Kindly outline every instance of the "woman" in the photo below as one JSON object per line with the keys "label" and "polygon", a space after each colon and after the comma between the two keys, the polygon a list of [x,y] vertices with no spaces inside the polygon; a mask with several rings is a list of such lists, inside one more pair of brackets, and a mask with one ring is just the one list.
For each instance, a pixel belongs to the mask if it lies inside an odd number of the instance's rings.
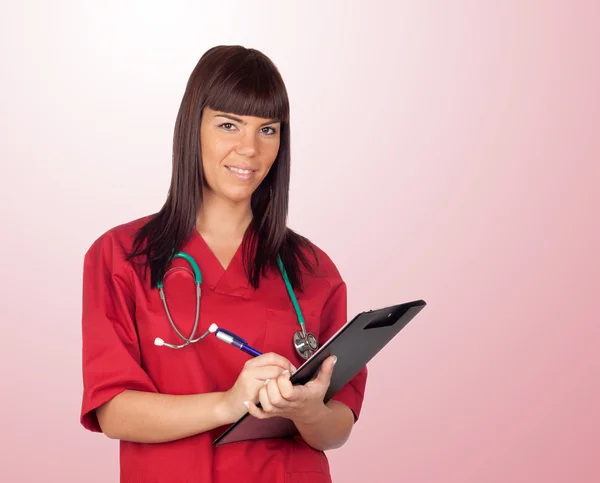
{"label": "woman", "polygon": [[[175,124],[172,181],[166,203],[158,213],[111,229],[94,242],[85,256],[83,290],[83,369],[84,389],[81,418],[84,427],[120,441],[121,482],[331,482],[325,450],[343,445],[360,413],[367,376],[366,367],[326,404],[322,403],[336,358],[327,358],[315,380],[304,386],[291,386],[289,374],[304,362],[291,341],[299,322],[278,263],[279,258],[303,312],[306,328],[323,344],[346,322],[346,286],[333,263],[322,250],[286,227],[290,170],[289,104],[286,89],[277,69],[267,57],[252,48],[219,46],[205,52],[190,77]],[[283,417],[293,420],[299,432],[295,438],[264,439],[213,446],[214,439],[247,412],[256,418]],[[191,256],[200,267],[202,296],[195,338],[205,333],[213,323],[236,334],[264,354],[254,358],[210,335],[195,343],[184,342],[194,330],[197,299],[193,272],[185,259],[172,256],[181,251]],[[168,314],[157,289],[163,282]],[[174,332],[169,316],[182,335]]]}

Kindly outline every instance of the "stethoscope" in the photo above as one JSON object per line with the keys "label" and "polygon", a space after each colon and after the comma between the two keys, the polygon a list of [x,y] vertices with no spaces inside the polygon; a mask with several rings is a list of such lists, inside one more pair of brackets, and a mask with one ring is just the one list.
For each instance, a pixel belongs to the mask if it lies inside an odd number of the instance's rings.
{"label": "stethoscope", "polygon": [[[210,329],[200,336],[194,339],[198,326],[200,307],[202,276],[198,265],[190,255],[184,252],[178,252],[173,255],[171,259],[180,258],[186,260],[193,270],[196,289],[196,303],[194,325],[191,333],[189,337],[185,337],[177,328],[171,316],[166,299],[164,291],[164,279],[158,281],[157,285],[164,308],[169,321],[176,334],[185,342],[180,345],[176,345],[167,343],[160,338],[155,338],[155,345],[160,346],[165,346],[174,349],[180,349],[186,347],[192,343],[196,343],[204,338],[212,332]],[[305,322],[303,315],[280,256],[278,256],[278,265],[285,283],[287,291],[295,310],[298,322],[301,330],[294,333],[293,338],[293,343],[297,352],[302,358],[307,359],[318,349],[318,342],[316,337],[311,333],[306,331]]]}

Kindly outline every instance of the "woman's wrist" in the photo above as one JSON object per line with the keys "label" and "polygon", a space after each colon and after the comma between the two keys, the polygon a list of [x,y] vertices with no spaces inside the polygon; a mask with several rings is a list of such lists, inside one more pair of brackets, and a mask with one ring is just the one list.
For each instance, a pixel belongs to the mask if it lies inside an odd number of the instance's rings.
{"label": "woman's wrist", "polygon": [[334,405],[329,404],[321,406],[308,416],[294,421],[299,432],[302,437],[307,444],[317,450],[324,451],[341,447],[347,440],[351,432],[354,419],[349,408],[340,403],[334,403]]}
{"label": "woman's wrist", "polygon": [[330,417],[332,410],[326,406],[323,402],[319,403],[307,408],[300,413],[291,418],[295,425],[300,431],[300,427],[306,428],[321,424],[325,420]]}
{"label": "woman's wrist", "polygon": [[221,426],[223,425],[232,424],[242,417],[246,411],[245,407],[242,402],[238,402],[231,390],[227,391],[218,393],[219,395],[218,402],[216,406],[216,416],[219,421]]}

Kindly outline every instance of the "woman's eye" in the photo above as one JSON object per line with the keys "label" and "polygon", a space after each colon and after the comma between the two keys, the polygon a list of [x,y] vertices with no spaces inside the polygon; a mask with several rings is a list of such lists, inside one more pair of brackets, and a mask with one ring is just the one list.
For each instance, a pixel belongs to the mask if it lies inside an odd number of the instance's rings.
{"label": "woman's eye", "polygon": [[[274,128],[270,127],[264,127],[262,131],[263,133],[268,135],[272,135],[276,133],[276,130]],[[268,131],[269,129],[271,131]],[[267,131],[265,131],[266,129]]]}
{"label": "woman's eye", "polygon": [[226,130],[233,130],[231,129],[235,127],[232,123],[222,123],[224,124],[220,124],[219,127],[224,128]]}

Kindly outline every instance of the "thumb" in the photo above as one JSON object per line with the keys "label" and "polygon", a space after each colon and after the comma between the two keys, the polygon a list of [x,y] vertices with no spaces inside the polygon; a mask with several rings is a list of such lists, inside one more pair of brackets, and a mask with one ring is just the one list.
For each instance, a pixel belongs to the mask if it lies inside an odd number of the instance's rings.
{"label": "thumb", "polygon": [[327,386],[330,384],[331,376],[333,372],[334,366],[337,360],[337,356],[330,356],[321,366],[317,378],[318,382]]}

